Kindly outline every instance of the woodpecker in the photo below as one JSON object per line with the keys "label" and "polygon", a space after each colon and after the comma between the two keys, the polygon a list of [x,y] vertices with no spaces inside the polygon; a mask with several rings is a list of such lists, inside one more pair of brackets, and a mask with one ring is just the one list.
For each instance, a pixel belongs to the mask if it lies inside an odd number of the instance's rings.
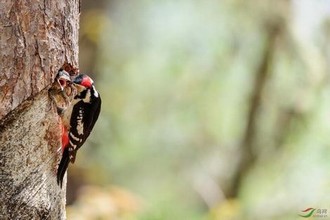
{"label": "woodpecker", "polygon": [[62,187],[63,178],[70,162],[74,164],[77,151],[84,143],[90,134],[98,118],[100,112],[101,106],[101,99],[99,94],[95,88],[93,80],[88,76],[84,74],[80,74],[72,80],[72,84],[76,91],[76,93],[71,103],[64,112],[62,118],[63,127],[62,142],[65,146],[62,146],[62,156],[57,172],[57,183]]}

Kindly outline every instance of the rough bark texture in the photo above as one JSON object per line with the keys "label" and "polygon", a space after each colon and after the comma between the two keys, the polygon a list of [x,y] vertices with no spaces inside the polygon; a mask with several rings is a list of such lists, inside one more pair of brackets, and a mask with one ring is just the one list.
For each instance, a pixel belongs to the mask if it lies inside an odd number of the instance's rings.
{"label": "rough bark texture", "polygon": [[1,104],[0,109],[0,119],[2,118],[30,96],[34,96],[51,83],[58,68],[66,61],[77,64],[78,38],[79,0],[57,1],[47,0],[31,1],[27,0],[21,1],[3,0],[0,6],[0,21],[1,45],[0,52],[1,56],[0,77]]}
{"label": "rough bark texture", "polygon": [[59,124],[59,119],[54,106],[48,96],[48,90],[58,70],[64,62],[70,62],[76,66],[78,58],[78,42],[79,0],[61,0],[57,1],[45,0],[24,1],[2,0],[0,6],[0,52],[1,56],[0,69],[0,156],[0,219],[65,219],[65,184],[62,190],[56,183],[56,170],[59,158],[57,151],[60,147],[61,143]]}

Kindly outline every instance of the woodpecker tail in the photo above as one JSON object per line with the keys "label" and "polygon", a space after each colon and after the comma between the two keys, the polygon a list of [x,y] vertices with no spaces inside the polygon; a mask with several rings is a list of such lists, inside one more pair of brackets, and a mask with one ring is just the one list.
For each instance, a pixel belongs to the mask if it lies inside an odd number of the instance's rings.
{"label": "woodpecker tail", "polygon": [[57,174],[57,181],[58,185],[62,188],[63,179],[66,171],[68,167],[70,161],[69,152],[68,148],[65,148],[63,152],[62,157],[60,163],[58,167]]}

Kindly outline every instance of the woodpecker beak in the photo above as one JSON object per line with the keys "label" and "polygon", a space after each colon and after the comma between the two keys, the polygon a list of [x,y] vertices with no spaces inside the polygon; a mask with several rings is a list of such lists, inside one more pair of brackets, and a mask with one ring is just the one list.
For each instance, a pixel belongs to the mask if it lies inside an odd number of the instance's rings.
{"label": "woodpecker beak", "polygon": [[68,73],[64,70],[60,70],[58,73],[57,78],[56,76],[57,80],[57,81],[62,91],[64,91],[65,87],[70,84],[71,84],[71,81],[69,73]]}

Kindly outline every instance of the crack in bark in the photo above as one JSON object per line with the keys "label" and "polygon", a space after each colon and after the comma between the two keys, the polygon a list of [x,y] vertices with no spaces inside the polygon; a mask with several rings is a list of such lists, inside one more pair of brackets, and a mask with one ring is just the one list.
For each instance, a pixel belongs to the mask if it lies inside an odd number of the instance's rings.
{"label": "crack in bark", "polygon": [[41,68],[43,71],[44,72],[45,72],[43,58],[41,57],[41,53],[39,47],[39,42],[37,38],[35,38],[36,44],[35,43],[36,47],[36,54],[38,57],[40,62]]}

